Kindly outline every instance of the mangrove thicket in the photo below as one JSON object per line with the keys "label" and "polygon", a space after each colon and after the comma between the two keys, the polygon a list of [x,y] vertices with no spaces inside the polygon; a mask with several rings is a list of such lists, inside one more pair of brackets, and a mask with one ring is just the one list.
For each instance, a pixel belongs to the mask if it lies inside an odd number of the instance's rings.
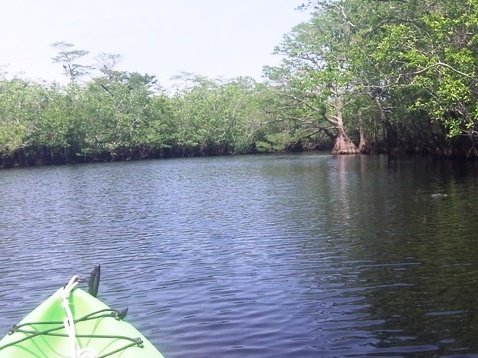
{"label": "mangrove thicket", "polygon": [[291,29],[273,51],[283,59],[278,66],[264,66],[262,81],[247,77],[214,79],[186,72],[176,75],[174,88],[164,90],[154,75],[116,69],[122,58],[116,54],[98,54],[93,61],[87,61],[88,52],[62,40],[52,45],[57,54],[51,59],[65,75],[66,83],[36,81],[0,73],[0,167],[191,156],[220,155],[282,151],[329,150],[336,154],[375,153],[418,153],[446,157],[474,158],[478,156],[478,0],[321,0],[307,2],[301,7],[313,10],[309,20]]}

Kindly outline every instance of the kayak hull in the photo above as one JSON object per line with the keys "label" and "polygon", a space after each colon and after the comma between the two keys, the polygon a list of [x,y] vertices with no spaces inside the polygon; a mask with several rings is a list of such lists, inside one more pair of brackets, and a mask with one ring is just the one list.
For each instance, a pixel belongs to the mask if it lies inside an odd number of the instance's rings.
{"label": "kayak hull", "polygon": [[73,289],[69,296],[69,306],[73,317],[75,334],[73,338],[69,337],[64,325],[66,315],[61,299],[63,287],[47,299],[29,314],[0,341],[0,358],[26,358],[30,357],[41,358],[71,357],[75,344],[85,357],[98,357],[105,356],[109,357],[134,358],[140,357],[163,358],[165,357],[132,325],[124,320],[114,311],[101,301],[79,288]]}

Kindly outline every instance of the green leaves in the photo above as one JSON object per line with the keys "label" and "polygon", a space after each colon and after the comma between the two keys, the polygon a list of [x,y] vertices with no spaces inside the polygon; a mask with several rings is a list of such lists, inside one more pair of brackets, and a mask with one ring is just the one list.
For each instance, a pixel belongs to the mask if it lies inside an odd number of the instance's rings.
{"label": "green leaves", "polygon": [[409,86],[415,89],[415,95],[407,99],[409,108],[424,111],[433,119],[443,124],[451,137],[472,132],[476,126],[478,119],[475,114],[477,97],[476,88],[477,49],[475,35],[478,28],[478,10],[476,1],[457,2],[445,0],[435,2],[434,7],[429,7],[426,2],[415,7],[415,13],[407,12],[407,4],[403,4],[402,13],[406,13],[408,17],[406,22],[389,24],[385,27],[386,33],[382,38],[374,56],[380,66],[386,68],[386,63],[394,65],[389,67],[388,73],[400,81],[400,86]]}
{"label": "green leaves", "polygon": [[203,154],[210,152],[210,154],[246,152],[255,143],[256,133],[260,132],[262,126],[261,121],[268,106],[264,101],[265,96],[264,87],[256,83],[252,78],[240,77],[227,80],[220,79],[213,80],[200,76],[195,76],[187,73],[175,79],[182,84],[172,99],[173,103],[175,122],[178,126],[178,144],[191,147]]}

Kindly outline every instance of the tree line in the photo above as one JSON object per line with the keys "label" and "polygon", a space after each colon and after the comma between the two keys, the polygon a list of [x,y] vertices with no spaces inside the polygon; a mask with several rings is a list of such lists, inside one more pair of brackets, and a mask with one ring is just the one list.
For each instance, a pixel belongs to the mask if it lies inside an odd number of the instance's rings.
{"label": "tree line", "polygon": [[278,66],[264,66],[264,82],[249,78],[215,79],[184,72],[175,77],[175,92],[164,91],[153,75],[117,70],[121,55],[99,54],[92,64],[84,64],[88,51],[76,49],[74,45],[64,42],[53,43],[57,55],[52,58],[68,79],[67,84],[40,82],[0,74],[0,167],[170,157],[327,149],[336,154],[377,153],[420,153],[446,157],[477,157],[478,75],[478,0],[453,1],[449,0],[315,0],[301,6],[314,10],[309,21],[299,24],[286,34],[274,51],[284,59]]}

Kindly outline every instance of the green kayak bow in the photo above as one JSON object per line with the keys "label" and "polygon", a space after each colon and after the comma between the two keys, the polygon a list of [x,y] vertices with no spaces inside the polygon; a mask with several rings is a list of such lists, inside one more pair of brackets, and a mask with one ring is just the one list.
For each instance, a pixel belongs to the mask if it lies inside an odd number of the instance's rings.
{"label": "green kayak bow", "polygon": [[81,281],[76,275],[71,279],[67,285],[61,288],[48,298],[29,314],[19,323],[11,327],[10,331],[0,342],[0,358],[54,358],[58,357],[79,358],[100,358],[107,357],[136,358],[140,357],[151,358],[165,358],[134,326],[124,320],[126,311],[119,312],[112,309],[95,297],[98,291],[99,275],[100,270],[99,265],[93,271],[90,281],[89,293],[75,286]]}

